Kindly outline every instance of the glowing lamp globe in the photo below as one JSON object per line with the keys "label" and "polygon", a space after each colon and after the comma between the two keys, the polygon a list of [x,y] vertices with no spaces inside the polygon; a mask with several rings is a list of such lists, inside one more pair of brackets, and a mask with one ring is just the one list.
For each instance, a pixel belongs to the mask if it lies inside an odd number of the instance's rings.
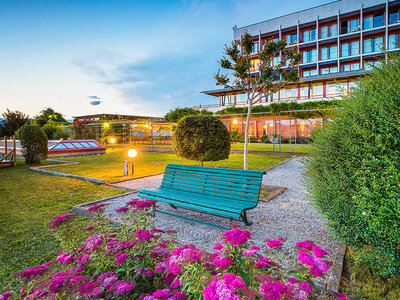
{"label": "glowing lamp globe", "polygon": [[110,143],[113,143],[111,144],[115,143],[116,139],[115,141],[115,138],[110,138]]}
{"label": "glowing lamp globe", "polygon": [[137,150],[133,149],[129,149],[128,152],[128,156],[131,158],[133,158],[137,156]]}
{"label": "glowing lamp globe", "polygon": [[106,123],[105,122],[104,127],[109,127],[109,125],[110,124]]}
{"label": "glowing lamp globe", "polygon": [[237,118],[236,120],[235,118],[232,122],[234,123],[232,124],[237,124],[238,122]]}

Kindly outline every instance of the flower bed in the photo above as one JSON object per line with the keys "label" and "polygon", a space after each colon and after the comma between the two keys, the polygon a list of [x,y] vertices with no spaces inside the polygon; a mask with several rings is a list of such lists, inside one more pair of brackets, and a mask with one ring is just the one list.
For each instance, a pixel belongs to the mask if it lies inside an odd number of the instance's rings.
{"label": "flower bed", "polygon": [[88,208],[97,217],[85,221],[72,215],[59,216],[51,221],[50,225],[54,234],[61,242],[63,249],[56,260],[18,272],[14,276],[21,278],[21,285],[15,287],[8,293],[0,295],[0,300],[9,298],[22,299],[136,299],[148,300],[155,299],[264,299],[312,299],[318,296],[312,279],[325,276],[329,269],[329,264],[324,258],[328,253],[308,240],[295,244],[299,254],[293,257],[281,249],[285,239],[266,240],[266,252],[253,244],[250,233],[236,226],[222,235],[221,242],[214,245],[214,253],[209,253],[192,245],[178,245],[174,240],[174,232],[168,232],[154,227],[151,210],[155,202],[148,200],[142,201],[133,199],[117,210],[123,220],[123,226],[113,227],[103,214],[106,204],[99,204]]}

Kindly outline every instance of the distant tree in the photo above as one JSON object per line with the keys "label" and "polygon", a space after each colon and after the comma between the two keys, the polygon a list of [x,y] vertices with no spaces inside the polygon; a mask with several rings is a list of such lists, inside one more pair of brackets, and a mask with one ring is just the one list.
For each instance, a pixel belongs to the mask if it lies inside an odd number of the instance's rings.
{"label": "distant tree", "polygon": [[197,110],[193,108],[189,107],[181,108],[178,107],[174,109],[165,114],[164,119],[168,122],[176,123],[177,122],[181,119],[186,116],[209,115],[213,115],[213,113],[205,109],[201,110]]}
{"label": "distant tree", "polygon": [[[301,57],[296,47],[292,47],[286,48],[287,44],[285,40],[273,41],[272,39],[266,42],[258,55],[259,61],[257,65],[253,64],[251,56],[253,52],[254,46],[251,35],[246,32],[241,38],[240,42],[233,41],[230,46],[225,46],[225,55],[219,62],[222,69],[228,70],[232,77],[234,78],[231,85],[229,74],[221,75],[219,70],[214,76],[218,84],[230,88],[240,88],[245,92],[247,99],[248,106],[247,113],[247,120],[245,130],[244,165],[244,169],[247,169],[248,139],[252,106],[260,100],[262,96],[267,97],[290,83],[299,81],[298,71],[298,67]],[[274,63],[274,58],[281,57],[282,60],[278,64]]]}
{"label": "distant tree", "polygon": [[30,120],[28,118],[29,116],[19,111],[10,111],[8,108],[6,112],[1,115],[4,119],[1,125],[2,129],[2,131],[1,129],[3,135],[10,136],[14,135],[17,130],[22,126]]}
{"label": "distant tree", "polygon": [[190,117],[183,117],[178,123],[174,131],[173,138],[173,148],[178,157],[183,157],[187,159],[199,161],[201,166],[203,166],[203,161],[216,161],[230,158],[229,157],[230,151],[230,135],[225,125],[219,119],[209,116],[194,116]]}
{"label": "distant tree", "polygon": [[43,109],[38,116],[34,116],[34,119],[33,124],[40,127],[44,126],[44,125],[49,123],[54,124],[58,124],[67,123],[66,119],[65,119],[61,113],[55,112],[53,108],[48,107],[48,108]]}

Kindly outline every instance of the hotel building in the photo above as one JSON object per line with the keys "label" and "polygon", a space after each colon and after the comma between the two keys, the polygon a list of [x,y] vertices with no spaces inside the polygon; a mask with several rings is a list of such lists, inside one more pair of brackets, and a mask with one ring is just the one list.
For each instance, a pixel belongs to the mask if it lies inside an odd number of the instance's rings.
{"label": "hotel building", "polygon": [[[254,43],[254,50],[252,54],[253,65],[257,65],[259,49],[270,39],[286,39],[288,46],[297,46],[302,56],[302,60],[299,66],[300,81],[290,85],[268,97],[260,97],[257,105],[267,105],[271,103],[283,101],[294,101],[298,102],[337,99],[348,93],[351,86],[357,82],[358,78],[371,70],[371,66],[378,63],[380,59],[385,59],[384,49],[391,51],[398,51],[400,27],[399,11],[400,7],[400,1],[376,0],[340,0],[239,28],[234,28],[234,40],[238,41],[246,31],[252,35]],[[222,88],[201,92],[218,98],[218,103],[209,105],[200,106],[214,112],[230,106],[247,106],[245,93],[238,89]],[[285,60],[281,53],[274,58],[274,63],[278,64]],[[260,136],[257,124],[251,135]]]}

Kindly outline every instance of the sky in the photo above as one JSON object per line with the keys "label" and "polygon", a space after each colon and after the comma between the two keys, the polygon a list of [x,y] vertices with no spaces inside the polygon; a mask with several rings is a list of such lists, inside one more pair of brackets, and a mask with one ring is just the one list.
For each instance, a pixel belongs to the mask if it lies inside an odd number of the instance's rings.
{"label": "sky", "polygon": [[[213,76],[218,70],[218,60],[222,57],[224,46],[233,40],[233,25],[240,27],[333,1],[315,0],[244,0],[222,1],[217,0],[191,1],[81,0],[58,1],[54,0],[0,0],[0,114],[7,109],[21,111],[33,117],[46,107],[51,107],[68,118],[85,114],[108,113],[154,116],[162,116],[173,108],[216,103],[217,98],[199,93],[217,88]],[[100,100],[100,105],[91,105],[92,100]]]}

